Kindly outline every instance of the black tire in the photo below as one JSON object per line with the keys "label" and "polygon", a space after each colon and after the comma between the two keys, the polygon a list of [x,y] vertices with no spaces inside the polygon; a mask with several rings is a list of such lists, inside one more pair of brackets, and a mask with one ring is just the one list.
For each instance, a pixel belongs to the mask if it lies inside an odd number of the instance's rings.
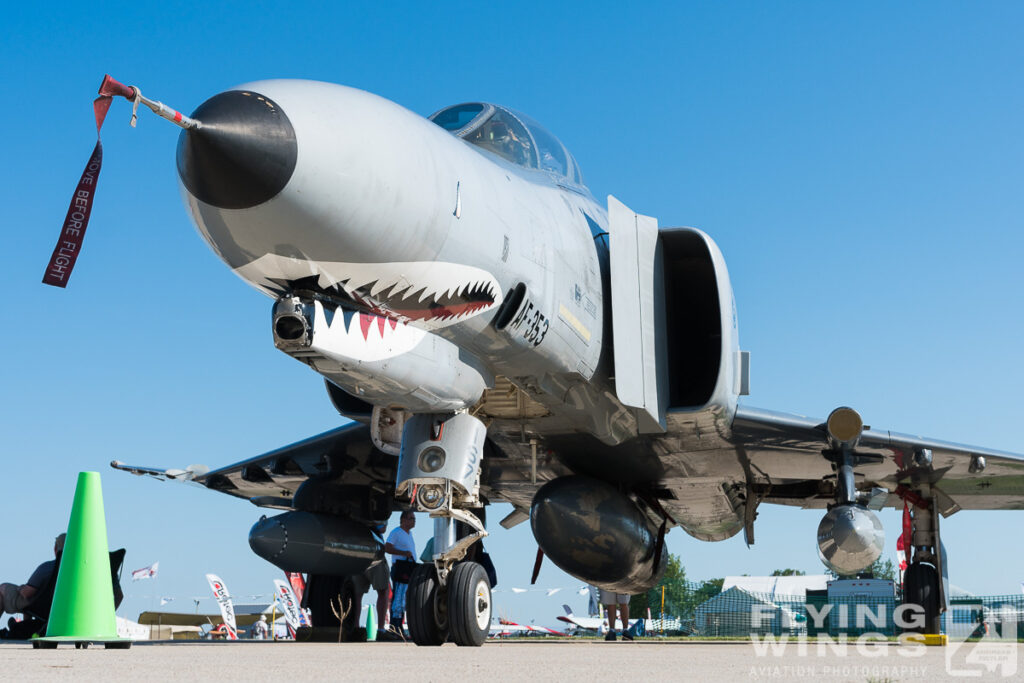
{"label": "black tire", "polygon": [[448,639],[448,607],[444,592],[439,589],[435,566],[431,564],[420,564],[413,572],[406,592],[406,615],[408,628],[414,644],[422,646],[440,646]]}
{"label": "black tire", "polygon": [[479,646],[484,643],[489,632],[492,609],[490,584],[486,572],[482,566],[473,562],[464,562],[454,566],[448,577],[448,615],[452,638],[458,646]]}
{"label": "black tire", "polygon": [[[349,612],[345,617],[341,625],[342,631],[342,638],[345,642],[356,640],[355,636],[360,627],[360,623],[362,596],[356,589],[354,583],[350,577],[346,577],[342,584],[341,598],[343,606],[349,606]],[[365,631],[363,631],[362,640],[365,640]]]}
{"label": "black tire", "polygon": [[904,628],[904,632],[912,632],[936,634],[941,633],[941,617],[939,607],[939,588],[937,571],[932,565],[920,563],[910,564],[904,575],[904,602],[920,606],[924,614],[924,625],[918,627]]}
{"label": "black tire", "polygon": [[[342,640],[350,640],[359,626],[360,609],[362,595],[358,595],[351,577],[324,575],[311,575],[307,587],[307,595],[306,603],[311,613],[312,626],[316,628],[342,626]],[[351,606],[342,624],[335,615],[335,610],[341,611],[338,607],[338,596],[341,596],[342,606]]]}
{"label": "black tire", "polygon": [[341,593],[344,577],[325,575],[310,575],[307,584],[304,598],[306,607],[310,610],[310,616],[313,627],[317,628],[326,627],[337,627],[340,623],[331,610],[330,601]]}

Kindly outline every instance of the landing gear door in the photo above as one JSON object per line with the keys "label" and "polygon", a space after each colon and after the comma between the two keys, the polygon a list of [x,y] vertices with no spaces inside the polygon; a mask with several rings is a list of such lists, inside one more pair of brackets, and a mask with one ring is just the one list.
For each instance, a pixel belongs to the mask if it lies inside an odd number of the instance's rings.
{"label": "landing gear door", "polygon": [[609,235],[615,380],[617,396],[623,404],[634,409],[640,433],[662,433],[666,430],[665,415],[668,399],[668,388],[663,261],[656,219],[637,214],[613,197],[608,196]]}

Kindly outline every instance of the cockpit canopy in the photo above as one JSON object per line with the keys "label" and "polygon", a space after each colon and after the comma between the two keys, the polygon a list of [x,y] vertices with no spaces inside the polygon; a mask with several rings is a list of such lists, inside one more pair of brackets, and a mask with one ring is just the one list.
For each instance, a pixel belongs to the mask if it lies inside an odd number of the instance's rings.
{"label": "cockpit canopy", "polygon": [[528,168],[542,170],[561,177],[577,185],[583,185],[582,177],[575,160],[561,142],[531,118],[501,106],[485,103],[466,103],[445,108],[431,115],[429,119],[443,128],[472,144],[494,153],[512,163]]}

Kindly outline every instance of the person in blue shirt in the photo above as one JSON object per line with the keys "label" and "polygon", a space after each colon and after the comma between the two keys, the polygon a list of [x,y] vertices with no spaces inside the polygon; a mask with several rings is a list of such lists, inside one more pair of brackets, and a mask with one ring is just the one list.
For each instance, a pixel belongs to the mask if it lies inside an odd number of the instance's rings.
{"label": "person in blue shirt", "polygon": [[393,592],[391,607],[391,624],[397,628],[401,628],[405,610],[405,597],[408,586],[407,582],[397,580],[410,572],[396,571],[396,565],[404,560],[415,563],[416,559],[415,548],[415,542],[411,534],[416,522],[415,515],[412,511],[404,511],[400,517],[400,525],[388,535],[384,550],[392,556],[393,561],[391,573]]}

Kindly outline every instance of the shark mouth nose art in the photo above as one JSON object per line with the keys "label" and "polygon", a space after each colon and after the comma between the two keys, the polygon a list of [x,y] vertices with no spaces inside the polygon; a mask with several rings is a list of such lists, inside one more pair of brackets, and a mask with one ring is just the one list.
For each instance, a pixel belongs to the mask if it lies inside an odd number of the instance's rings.
{"label": "shark mouth nose art", "polygon": [[298,258],[268,254],[236,270],[240,276],[275,293],[310,291],[341,303],[350,302],[356,307],[402,322],[413,323],[426,329],[437,329],[466,320],[495,307],[502,302],[501,288],[495,278],[485,270],[464,264],[433,262],[358,263],[330,262],[314,262]]}

